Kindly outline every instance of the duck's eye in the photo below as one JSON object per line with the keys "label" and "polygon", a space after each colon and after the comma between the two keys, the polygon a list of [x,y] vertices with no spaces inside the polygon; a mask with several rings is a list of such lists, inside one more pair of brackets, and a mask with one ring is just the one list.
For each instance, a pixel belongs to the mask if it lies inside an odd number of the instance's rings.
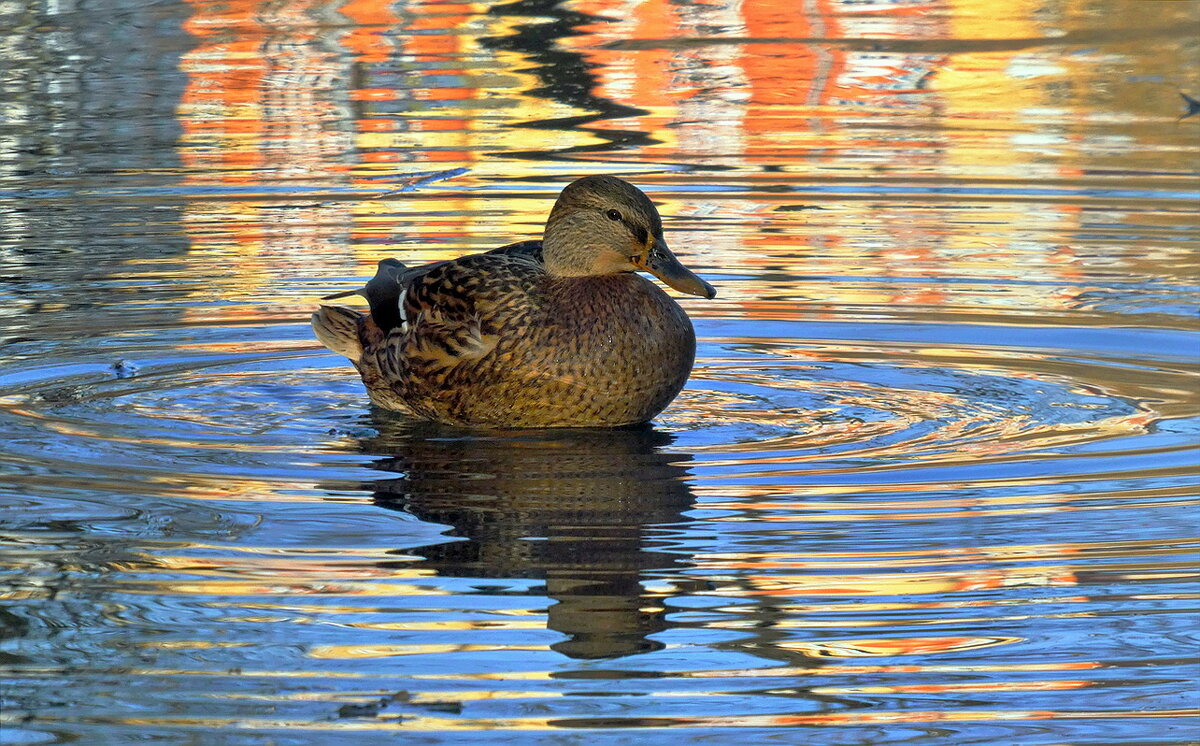
{"label": "duck's eye", "polygon": [[614,221],[618,221],[622,220],[622,214],[618,210],[614,209],[609,209],[606,214],[608,218]]}

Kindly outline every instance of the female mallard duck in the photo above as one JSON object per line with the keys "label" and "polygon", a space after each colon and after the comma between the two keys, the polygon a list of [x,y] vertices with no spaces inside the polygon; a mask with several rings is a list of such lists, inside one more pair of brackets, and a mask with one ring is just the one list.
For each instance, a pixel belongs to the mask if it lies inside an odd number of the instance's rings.
{"label": "female mallard duck", "polygon": [[369,316],[341,307],[323,306],[311,319],[320,342],[353,361],[375,405],[449,424],[515,428],[617,426],[646,422],[665,408],[686,382],[694,360],[695,338],[691,322],[681,307],[654,283],[635,273],[644,269],[681,292],[712,299],[715,289],[679,263],[663,239],[661,217],[645,194],[622,179],[592,175],[567,185],[552,209],[541,241],[524,241],[481,254],[410,268],[393,259],[380,261],[377,275],[362,289],[327,297],[362,294],[370,304]]}

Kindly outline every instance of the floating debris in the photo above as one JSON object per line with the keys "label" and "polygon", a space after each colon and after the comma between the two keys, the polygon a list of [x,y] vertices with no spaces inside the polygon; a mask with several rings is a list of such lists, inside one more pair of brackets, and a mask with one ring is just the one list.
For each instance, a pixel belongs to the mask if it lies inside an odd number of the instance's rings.
{"label": "floating debris", "polygon": [[136,376],[139,371],[139,367],[127,360],[122,359],[117,361],[109,367],[115,377],[119,379],[130,378]]}

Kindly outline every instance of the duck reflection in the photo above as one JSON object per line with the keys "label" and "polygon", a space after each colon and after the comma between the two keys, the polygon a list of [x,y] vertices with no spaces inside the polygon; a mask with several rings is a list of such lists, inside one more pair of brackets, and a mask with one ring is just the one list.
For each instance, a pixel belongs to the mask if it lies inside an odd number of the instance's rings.
{"label": "duck reflection", "polygon": [[380,433],[361,442],[363,452],[382,456],[373,467],[400,475],[370,485],[380,506],[407,512],[423,520],[452,526],[447,535],[464,539],[403,551],[423,557],[418,564],[445,576],[481,578],[539,578],[545,580],[545,593],[556,602],[548,610],[548,627],[568,637],[551,648],[575,659],[613,658],[660,649],[662,645],[646,637],[667,627],[664,610],[641,586],[643,570],[672,567],[679,556],[659,549],[666,541],[653,538],[653,527],[680,521],[693,500],[687,483],[689,455],[664,451],[674,437],[649,427],[611,430],[556,430],[477,433],[397,420],[380,412],[371,423]]}

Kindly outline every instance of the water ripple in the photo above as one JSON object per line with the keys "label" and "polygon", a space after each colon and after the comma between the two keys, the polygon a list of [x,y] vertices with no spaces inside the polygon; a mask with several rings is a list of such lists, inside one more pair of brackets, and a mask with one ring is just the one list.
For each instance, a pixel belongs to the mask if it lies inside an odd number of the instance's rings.
{"label": "water ripple", "polygon": [[[813,4],[644,2],[633,14],[591,1],[493,6],[343,2],[165,2],[140,7],[107,3],[0,9],[0,346],[0,669],[0,740],[24,743],[292,743],[459,742],[482,734],[500,742],[636,744],[654,735],[707,743],[1190,743],[1199,704],[1192,683],[1197,605],[1198,382],[1196,129],[1180,90],[1195,96],[1194,21],[1185,5],[1053,2],[1032,12],[1015,4]],[[358,284],[384,255],[430,262],[536,235],[561,184],[588,172],[627,176],[651,194],[680,258],[720,288],[717,300],[682,299],[699,333],[698,363],[686,390],[650,427],[611,431],[475,432],[429,426],[370,409],[354,370],[316,344],[305,320],[320,297]]]}

